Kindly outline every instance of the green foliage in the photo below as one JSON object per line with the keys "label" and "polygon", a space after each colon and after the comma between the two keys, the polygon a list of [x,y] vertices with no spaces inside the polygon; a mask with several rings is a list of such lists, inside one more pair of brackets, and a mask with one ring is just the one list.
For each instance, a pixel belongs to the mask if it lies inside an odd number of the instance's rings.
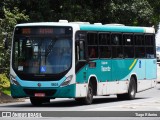
{"label": "green foliage", "polygon": [[21,22],[25,20],[25,21],[29,20],[29,16],[25,15],[24,14],[25,11],[19,12],[19,9],[17,7],[13,7],[15,8],[11,11],[9,9],[5,8],[3,9],[4,11],[5,19],[2,20],[2,24],[3,26],[1,27],[5,28],[5,30],[9,32],[13,31],[14,26],[19,22]]}
{"label": "green foliage", "polygon": [[4,88],[9,88],[10,86],[9,80],[5,73],[1,74],[0,75],[0,90]]}
{"label": "green foliage", "polygon": [[[5,6],[3,6],[3,11],[4,15],[3,18],[0,18],[0,72],[4,74],[0,74],[0,88],[3,89],[5,87],[9,87],[9,72],[10,56],[11,42],[12,34],[14,27],[16,24],[24,21],[24,22],[29,20],[29,16],[27,15],[25,15],[25,11],[21,11],[21,13],[17,7],[14,7],[11,11],[9,8],[5,8]],[[9,45],[7,50],[5,49],[4,48],[4,40],[7,35],[8,42],[8,46]]]}
{"label": "green foliage", "polygon": [[[0,67],[1,69],[4,68],[6,69],[7,67],[7,72],[9,72],[9,65],[10,51],[11,39],[13,30],[15,25],[20,22],[29,20],[29,16],[25,15],[25,11],[20,12],[18,8],[16,7],[15,6],[11,12],[8,8],[3,7],[4,17],[3,19],[0,19],[0,34],[1,32],[0,37]],[[3,48],[4,44],[4,40],[6,35],[4,34],[7,34],[8,38],[7,37],[9,44],[9,48],[10,49],[6,50]]]}
{"label": "green foliage", "polygon": [[118,22],[129,25],[136,25],[149,26],[153,25],[151,17],[152,19],[153,15],[153,9],[150,5],[147,0],[140,0],[142,1],[136,0],[128,0],[124,2],[125,1],[119,0],[121,1],[113,0],[110,5],[111,12],[116,23]]}
{"label": "green foliage", "polygon": [[8,78],[6,74],[4,73],[2,74],[0,74],[0,92],[4,92],[2,93],[9,95],[11,94],[10,89],[10,83]]}
{"label": "green foliage", "polygon": [[11,95],[10,87],[6,87],[8,88],[3,88],[2,91],[4,94]]}

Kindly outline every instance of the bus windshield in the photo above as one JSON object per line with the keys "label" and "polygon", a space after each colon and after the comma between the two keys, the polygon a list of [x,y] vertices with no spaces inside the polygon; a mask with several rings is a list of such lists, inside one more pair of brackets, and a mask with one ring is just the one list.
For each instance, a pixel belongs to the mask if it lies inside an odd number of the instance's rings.
{"label": "bus windshield", "polygon": [[66,34],[66,36],[61,34],[57,35],[42,35],[38,34],[28,35],[23,35],[17,34],[16,36],[15,34],[13,45],[13,62],[12,60],[13,67],[18,73],[33,74],[41,75],[42,74],[59,74],[66,71],[71,67],[72,49],[72,43],[71,36],[68,37]]}

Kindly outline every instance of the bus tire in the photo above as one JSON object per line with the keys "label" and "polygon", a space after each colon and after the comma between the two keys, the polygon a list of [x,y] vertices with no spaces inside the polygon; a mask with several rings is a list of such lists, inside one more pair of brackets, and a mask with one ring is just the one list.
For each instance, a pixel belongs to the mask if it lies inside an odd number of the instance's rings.
{"label": "bus tire", "polygon": [[136,82],[134,77],[131,77],[129,86],[128,91],[128,93],[122,94],[117,94],[117,98],[120,99],[132,100],[135,99],[136,91],[137,87]]}
{"label": "bus tire", "polygon": [[50,99],[48,98],[42,98],[30,97],[30,101],[32,105],[37,106],[39,106],[43,104],[44,103],[49,103],[50,101]]}
{"label": "bus tire", "polygon": [[81,103],[84,104],[88,105],[92,104],[93,100],[93,87],[91,83],[90,83],[88,87],[87,96],[84,98],[75,98],[76,101]]}
{"label": "bus tire", "polygon": [[130,83],[129,86],[128,93],[126,93],[126,99],[131,100],[135,99],[136,92],[137,90],[136,91],[137,87],[136,82],[134,77],[131,77]]}
{"label": "bus tire", "polygon": [[93,100],[93,86],[90,82],[89,84],[87,94],[87,95],[84,99],[84,104],[88,105],[92,104]]}

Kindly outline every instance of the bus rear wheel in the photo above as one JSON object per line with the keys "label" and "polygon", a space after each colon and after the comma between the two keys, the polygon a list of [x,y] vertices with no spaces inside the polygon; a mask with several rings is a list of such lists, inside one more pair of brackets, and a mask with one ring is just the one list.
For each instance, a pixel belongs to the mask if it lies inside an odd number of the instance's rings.
{"label": "bus rear wheel", "polygon": [[136,93],[137,89],[136,91],[137,87],[136,82],[134,77],[131,77],[130,83],[129,86],[128,93],[126,94],[126,98],[130,100],[136,99],[135,98]]}
{"label": "bus rear wheel", "polygon": [[32,105],[37,106],[39,106],[43,104],[44,103],[49,103],[50,101],[50,99],[48,98],[40,98],[34,97],[30,97],[30,101]]}
{"label": "bus rear wheel", "polygon": [[117,98],[120,99],[132,100],[135,99],[136,91],[137,87],[135,78],[133,77],[131,77],[129,86],[128,91],[128,93],[122,94],[117,94]]}

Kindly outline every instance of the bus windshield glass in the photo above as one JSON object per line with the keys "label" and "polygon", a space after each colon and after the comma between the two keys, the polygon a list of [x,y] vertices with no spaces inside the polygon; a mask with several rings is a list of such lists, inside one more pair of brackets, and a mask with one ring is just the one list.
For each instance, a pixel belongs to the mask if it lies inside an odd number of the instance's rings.
{"label": "bus windshield glass", "polygon": [[13,61],[12,59],[13,68],[17,73],[30,74],[35,74],[39,75],[44,74],[58,74],[62,73],[66,71],[71,67],[72,53],[72,28],[70,27],[30,27],[26,28],[22,27],[16,28],[15,30],[13,46]]}

